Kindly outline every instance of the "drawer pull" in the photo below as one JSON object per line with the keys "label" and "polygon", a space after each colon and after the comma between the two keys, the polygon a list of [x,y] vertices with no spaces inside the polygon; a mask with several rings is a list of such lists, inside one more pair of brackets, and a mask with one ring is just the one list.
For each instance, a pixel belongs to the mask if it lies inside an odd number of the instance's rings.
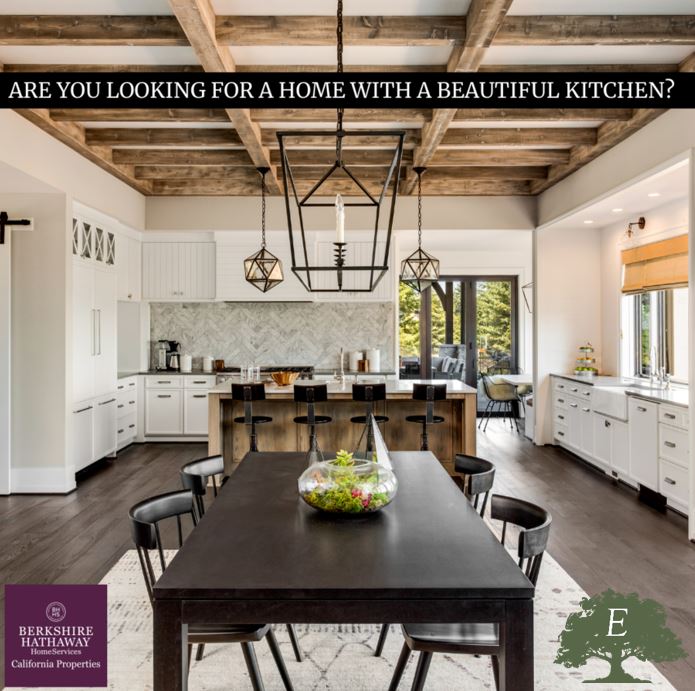
{"label": "drawer pull", "polygon": [[116,399],[114,398],[107,401],[101,402],[97,405],[101,406],[110,404],[116,401]]}
{"label": "drawer pull", "polygon": [[565,400],[561,398],[559,398],[557,399],[559,403],[565,403]]}
{"label": "drawer pull", "polygon": [[137,402],[133,400],[131,401],[129,401],[129,405],[133,405]]}
{"label": "drawer pull", "polygon": [[200,394],[198,395],[193,395],[193,398],[198,398],[198,399],[202,398],[206,398],[208,397],[204,394]]}
{"label": "drawer pull", "polygon": [[571,408],[577,408],[578,406],[579,405],[575,403],[571,403],[569,404]]}
{"label": "drawer pull", "polygon": [[157,383],[160,384],[171,384],[171,380],[158,380]]}
{"label": "drawer pull", "polygon": [[85,407],[74,411],[74,414],[78,414],[93,409],[93,406],[90,405],[90,406]]}
{"label": "drawer pull", "polygon": [[117,407],[120,409],[124,407],[124,404],[119,404]]}
{"label": "drawer pull", "polygon": [[136,382],[133,382],[129,383],[129,386],[132,387],[136,386]]}
{"label": "drawer pull", "polygon": [[610,421],[606,420],[604,422],[604,426],[607,428],[611,426],[611,425]]}
{"label": "drawer pull", "polygon": [[558,414],[558,419],[563,420],[565,419],[564,415],[562,415]]}
{"label": "drawer pull", "polygon": [[565,433],[561,431],[559,431],[557,432],[558,436],[564,437],[565,435]]}
{"label": "drawer pull", "polygon": [[122,434],[124,433],[124,429],[119,429],[118,432],[118,434]]}
{"label": "drawer pull", "polygon": [[591,412],[591,409],[589,408],[582,408],[583,412],[587,412],[587,413]]}
{"label": "drawer pull", "polygon": [[205,384],[208,383],[204,380],[194,380],[193,383],[196,384]]}
{"label": "drawer pull", "polygon": [[586,391],[582,392],[584,396],[591,396],[591,392],[589,391]]}
{"label": "drawer pull", "polygon": [[166,399],[171,398],[171,395],[158,395],[158,398],[162,399]]}
{"label": "drawer pull", "polygon": [[641,406],[637,406],[637,411],[642,412],[647,412],[647,409],[645,407]]}
{"label": "drawer pull", "polygon": [[120,385],[116,388],[118,388],[118,390],[120,390],[124,389],[124,385]]}
{"label": "drawer pull", "polygon": [[577,392],[578,390],[578,388],[574,387],[570,390],[573,392]]}
{"label": "drawer pull", "polygon": [[676,448],[676,443],[669,441],[665,441],[664,444],[666,447],[671,448]]}
{"label": "drawer pull", "polygon": [[671,413],[665,412],[664,415],[665,418],[672,419],[672,420],[676,419],[676,415]]}
{"label": "drawer pull", "polygon": [[135,428],[135,424],[130,424],[129,427],[131,429]]}
{"label": "drawer pull", "polygon": [[675,480],[671,479],[671,478],[666,476],[664,479],[664,481],[668,484],[672,485],[676,485],[677,484]]}
{"label": "drawer pull", "polygon": [[559,389],[563,389],[566,387],[562,384],[558,384],[557,388]]}

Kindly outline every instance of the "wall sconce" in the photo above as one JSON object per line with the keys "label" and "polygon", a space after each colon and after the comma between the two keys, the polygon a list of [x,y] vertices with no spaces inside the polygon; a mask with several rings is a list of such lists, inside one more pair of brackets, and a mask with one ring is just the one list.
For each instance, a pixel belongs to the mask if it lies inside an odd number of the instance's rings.
{"label": "wall sconce", "polygon": [[635,236],[635,231],[633,231],[633,227],[636,226],[642,231],[646,226],[646,222],[645,217],[641,216],[637,221],[633,222],[629,222],[625,234],[626,240],[630,240]]}

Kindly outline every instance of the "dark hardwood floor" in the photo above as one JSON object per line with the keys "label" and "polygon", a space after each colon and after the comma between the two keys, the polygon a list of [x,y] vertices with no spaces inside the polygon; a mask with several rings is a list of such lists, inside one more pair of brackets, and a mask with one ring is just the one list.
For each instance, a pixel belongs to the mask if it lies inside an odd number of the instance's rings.
{"label": "dark hardwood floor", "polygon": [[[695,675],[695,546],[688,543],[685,519],[670,512],[663,515],[637,502],[635,491],[619,486],[561,450],[551,447],[537,448],[499,420],[491,420],[487,433],[479,433],[479,454],[497,463],[496,491],[525,498],[547,507],[554,519],[549,551],[589,594],[610,588],[654,598],[667,608],[670,626],[681,639],[691,659],[659,665],[662,671],[677,689],[691,689]],[[2,583],[97,583],[131,545],[127,515],[128,508],[143,497],[179,488],[178,470],[185,462],[206,455],[206,444],[162,444],[134,445],[120,454],[117,460],[106,462],[79,482],[77,491],[67,496],[16,496],[0,498],[0,576]],[[173,547],[175,543],[173,528],[164,538]]]}

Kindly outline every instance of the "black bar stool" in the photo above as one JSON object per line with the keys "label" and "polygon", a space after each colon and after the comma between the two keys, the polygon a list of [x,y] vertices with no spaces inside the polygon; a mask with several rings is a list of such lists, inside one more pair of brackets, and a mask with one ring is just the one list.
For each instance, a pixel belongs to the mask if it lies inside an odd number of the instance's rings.
{"label": "black bar stool", "polygon": [[244,416],[234,418],[233,422],[248,425],[249,429],[250,442],[249,451],[254,452],[258,452],[256,429],[256,424],[262,424],[271,422],[272,418],[267,416],[253,415],[252,405],[252,401],[265,400],[265,385],[262,383],[232,383],[232,399],[244,402]]}
{"label": "black bar stool", "polygon": [[316,430],[316,425],[330,423],[333,417],[322,415],[316,415],[315,410],[315,404],[327,401],[327,384],[294,384],[294,402],[306,403],[307,409],[307,415],[298,416],[293,419],[296,424],[306,425],[309,427],[310,443],[310,447],[306,457],[310,463],[317,462],[320,460],[320,452]]}
{"label": "black bar stool", "polygon": [[428,426],[434,424],[439,424],[445,421],[444,417],[434,415],[434,401],[446,400],[446,383],[437,384],[431,383],[425,384],[416,382],[413,386],[413,400],[426,401],[426,415],[411,415],[406,417],[406,421],[422,425],[421,445],[420,450],[429,450],[428,435]]}
{"label": "black bar stool", "polygon": [[374,444],[372,428],[368,421],[373,414],[377,423],[389,422],[389,417],[382,415],[374,415],[374,403],[378,401],[382,401],[386,400],[386,387],[385,383],[354,383],[352,386],[352,400],[358,402],[365,402],[365,415],[354,416],[349,420],[355,424],[360,424],[365,426],[365,434],[367,435],[366,450],[368,454],[372,452]]}

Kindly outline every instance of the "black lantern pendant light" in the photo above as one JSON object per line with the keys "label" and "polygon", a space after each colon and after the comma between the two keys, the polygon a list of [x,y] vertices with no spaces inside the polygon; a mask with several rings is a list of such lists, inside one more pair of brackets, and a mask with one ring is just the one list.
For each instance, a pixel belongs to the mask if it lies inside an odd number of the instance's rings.
{"label": "black lantern pendant light", "polygon": [[262,236],[261,249],[244,260],[245,279],[261,291],[265,293],[283,281],[283,275],[282,262],[266,248],[266,193],[265,176],[270,168],[257,168],[261,178],[262,212]]}
{"label": "black lantern pendant light", "polygon": [[422,197],[421,178],[426,169],[422,167],[414,167],[417,176],[418,198],[418,248],[401,263],[401,281],[407,284],[419,292],[429,287],[439,280],[440,270],[440,261],[422,249]]}
{"label": "black lantern pendant light", "polygon": [[[328,139],[326,130],[290,130],[277,132],[283,175],[285,200],[291,251],[292,270],[307,290],[313,292],[372,292],[388,270],[391,235],[398,189],[405,132],[401,130],[359,130],[348,132],[343,129],[343,108],[338,108],[335,135],[335,160],[304,195],[297,191],[297,178],[301,176],[292,169],[292,148],[310,149],[316,147],[316,139]],[[360,180],[357,173],[345,161],[345,150],[356,137],[363,141],[373,138],[383,151],[386,159],[383,185],[380,178],[376,192],[373,177],[368,184]],[[330,207],[336,207],[336,234],[334,242],[324,243],[320,241],[316,253],[306,235],[304,215],[308,207]],[[351,245],[345,241],[344,230],[345,211],[352,207],[373,207],[375,215],[369,247]],[[337,0],[337,74],[343,73],[343,0]],[[354,202],[337,195],[336,201],[320,200],[323,184],[330,180],[338,181],[340,191],[358,198]],[[390,206],[386,200],[390,188],[391,194]]]}

